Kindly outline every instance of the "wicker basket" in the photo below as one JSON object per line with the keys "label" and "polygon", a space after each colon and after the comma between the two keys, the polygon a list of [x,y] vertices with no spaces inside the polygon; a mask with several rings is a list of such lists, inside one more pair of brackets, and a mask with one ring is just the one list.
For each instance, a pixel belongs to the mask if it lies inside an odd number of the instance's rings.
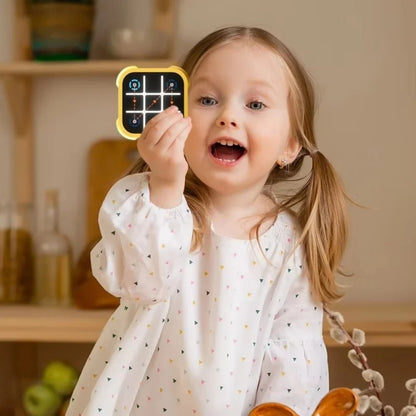
{"label": "wicker basket", "polygon": [[92,31],[94,15],[94,8],[93,4],[85,4],[67,1],[69,2],[35,2],[30,5],[31,30],[32,38],[32,51],[34,59],[41,60],[58,60],[87,59],[89,55],[91,35]]}

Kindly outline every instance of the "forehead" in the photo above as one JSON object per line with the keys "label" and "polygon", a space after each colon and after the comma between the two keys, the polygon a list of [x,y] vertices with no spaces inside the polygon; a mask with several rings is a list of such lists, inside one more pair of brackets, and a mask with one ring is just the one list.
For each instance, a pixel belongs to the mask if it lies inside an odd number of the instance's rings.
{"label": "forehead", "polygon": [[208,79],[213,81],[232,76],[233,79],[244,79],[277,85],[287,87],[285,65],[282,58],[278,54],[269,47],[250,39],[238,39],[217,46],[208,51],[199,61],[191,74],[191,84],[197,82],[201,79]]}

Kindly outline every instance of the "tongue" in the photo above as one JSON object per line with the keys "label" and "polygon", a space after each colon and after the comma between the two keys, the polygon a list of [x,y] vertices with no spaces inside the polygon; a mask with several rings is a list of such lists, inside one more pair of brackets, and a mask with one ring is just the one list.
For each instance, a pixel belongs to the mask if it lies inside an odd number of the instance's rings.
{"label": "tongue", "polygon": [[213,147],[212,153],[215,158],[231,161],[239,159],[242,155],[244,151],[244,149],[238,146],[232,146],[222,145],[217,143]]}

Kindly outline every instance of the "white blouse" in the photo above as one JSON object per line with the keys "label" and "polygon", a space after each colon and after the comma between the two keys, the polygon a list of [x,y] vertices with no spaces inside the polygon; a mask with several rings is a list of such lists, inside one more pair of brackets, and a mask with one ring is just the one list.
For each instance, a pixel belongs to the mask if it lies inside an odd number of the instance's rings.
{"label": "white blouse", "polygon": [[136,174],[125,177],[113,186],[104,200],[99,216],[102,239],[92,251],[91,258],[94,275],[106,290],[120,298],[120,304],[104,328],[86,363],[72,397],[67,416],[161,415],[172,416],[197,415],[223,415],[247,416],[252,408],[261,403],[272,401],[286,404],[302,416],[310,416],[318,402],[328,392],[328,374],[326,350],[322,336],[322,307],[313,301],[303,262],[302,248],[298,247],[293,251],[298,233],[295,220],[287,213],[280,214],[274,223],[260,238],[261,249],[255,240],[241,240],[221,236],[213,230],[204,237],[202,250],[190,252],[193,221],[184,197],[178,208],[162,209],[149,202],[148,174]]}

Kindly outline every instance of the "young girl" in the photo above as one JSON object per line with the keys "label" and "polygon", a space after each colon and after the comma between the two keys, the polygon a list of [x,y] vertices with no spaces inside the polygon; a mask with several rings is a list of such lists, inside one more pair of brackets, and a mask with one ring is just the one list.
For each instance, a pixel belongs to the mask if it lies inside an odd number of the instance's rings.
{"label": "young girl", "polygon": [[[301,416],[309,416],[328,388],[327,356],[322,337],[322,304],[340,297],[334,277],[344,249],[347,229],[344,192],[329,162],[317,149],[313,127],[314,99],[311,84],[304,70],[284,45],[271,34],[258,28],[231,27],[216,31],[199,42],[189,53],[182,66],[190,75],[189,116],[185,118],[173,106],[149,121],[137,145],[141,157],[134,171],[113,186],[103,203],[99,216],[102,238],[91,254],[93,273],[105,289],[120,298],[120,305],[105,327],[86,364],[72,398],[67,415],[103,416],[126,415],[230,415],[247,416],[256,405],[271,401],[287,404]],[[271,186],[294,176],[300,169],[305,155],[312,158],[310,179],[294,195],[278,201]]]}

